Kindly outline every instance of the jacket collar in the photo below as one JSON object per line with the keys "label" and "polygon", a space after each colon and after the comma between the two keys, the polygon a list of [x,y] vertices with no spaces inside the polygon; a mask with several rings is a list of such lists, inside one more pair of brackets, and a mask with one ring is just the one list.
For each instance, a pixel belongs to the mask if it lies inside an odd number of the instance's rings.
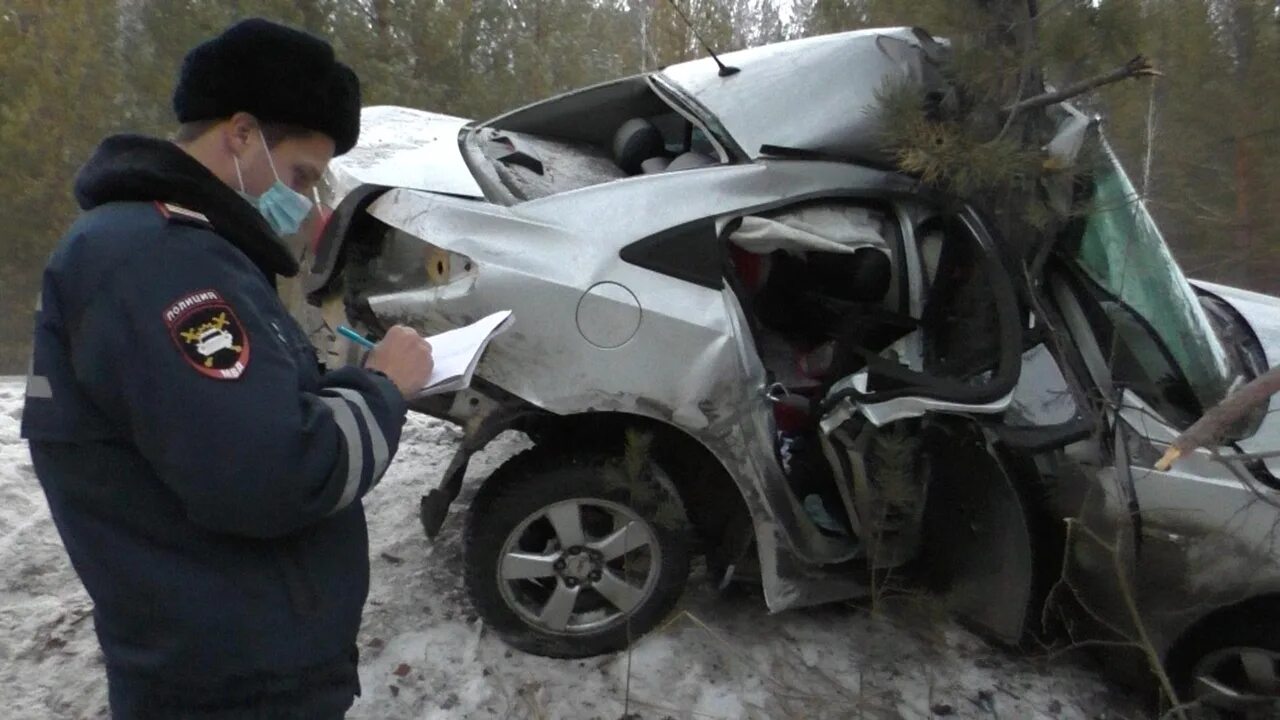
{"label": "jacket collar", "polygon": [[159,201],[177,204],[204,214],[219,234],[242,251],[267,274],[291,277],[297,274],[300,265],[285,243],[254,208],[192,156],[171,142],[138,135],[122,134],[105,138],[75,178],[74,193],[79,206],[86,211],[107,203],[127,201]]}

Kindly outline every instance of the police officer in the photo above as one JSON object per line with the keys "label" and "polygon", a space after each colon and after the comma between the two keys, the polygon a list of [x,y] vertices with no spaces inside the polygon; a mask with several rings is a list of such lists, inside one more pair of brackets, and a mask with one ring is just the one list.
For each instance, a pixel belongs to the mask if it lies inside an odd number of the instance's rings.
{"label": "police officer", "polygon": [[173,101],[180,127],[175,143],[128,134],[106,138],[78,174],[73,191],[83,213],[56,248],[45,271],[23,422],[37,473],[70,558],[94,603],[96,630],[105,656],[111,709],[116,718],[342,717],[359,693],[355,641],[368,588],[367,533],[361,498],[378,482],[397,449],[409,395],[431,372],[430,348],[414,331],[398,326],[370,353],[365,365],[322,374],[306,337],[273,290],[275,277],[299,271],[286,240],[314,210],[309,197],[331,158],[352,149],[359,132],[360,95],[357,77],[320,38],[257,18],[241,22],[192,50],[184,60]]}

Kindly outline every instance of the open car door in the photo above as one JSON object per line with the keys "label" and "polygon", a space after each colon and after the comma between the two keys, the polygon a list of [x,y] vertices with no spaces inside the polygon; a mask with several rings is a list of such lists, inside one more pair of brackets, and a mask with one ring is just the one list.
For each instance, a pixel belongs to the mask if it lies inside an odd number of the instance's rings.
{"label": "open car door", "polygon": [[[1048,448],[1064,444],[1079,433],[1081,415],[1057,361],[1044,342],[1035,342],[1029,313],[1022,309],[998,247],[975,212],[952,215],[923,214],[907,233],[908,248],[918,262],[913,285],[916,328],[887,347],[851,348],[863,361],[861,367],[832,386],[822,405],[821,437],[846,510],[875,570],[917,565],[951,610],[1005,642],[1017,643],[1031,626],[1037,599],[1037,567],[1043,560],[1035,526],[1040,508],[1021,482],[1009,446]],[[1015,430],[1005,439],[1006,424]]]}

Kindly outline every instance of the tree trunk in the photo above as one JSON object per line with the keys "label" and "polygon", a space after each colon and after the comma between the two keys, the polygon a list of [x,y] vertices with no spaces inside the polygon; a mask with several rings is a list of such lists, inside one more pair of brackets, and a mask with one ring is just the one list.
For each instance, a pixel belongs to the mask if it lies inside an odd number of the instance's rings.
{"label": "tree trunk", "polygon": [[[1235,223],[1237,251],[1251,257],[1254,246],[1254,234],[1250,198],[1254,175],[1249,153],[1248,140],[1252,117],[1250,111],[1235,112],[1236,136],[1234,147],[1234,170],[1236,201]],[[1235,89],[1247,106],[1249,100],[1247,91],[1252,71],[1252,50],[1255,38],[1252,3],[1242,0],[1232,0],[1229,14],[1231,53],[1234,63]],[[1242,280],[1251,286],[1257,273],[1246,267]]]}
{"label": "tree trunk", "polygon": [[[1003,111],[1007,107],[1016,107],[1021,101],[1042,94],[1045,90],[1041,71],[1035,59],[1037,10],[1036,0],[973,0],[974,4],[985,14],[984,23],[987,30],[976,39],[986,48],[999,48],[1012,60],[1010,70],[1002,78],[997,90],[998,96],[990,106],[974,110],[987,115],[978,122],[988,137],[1013,140],[1025,147],[1039,147],[1044,141],[1040,121],[1043,113],[1034,112],[1016,113]],[[1044,233],[1034,229],[1026,220],[1025,210],[1034,202],[1036,189],[1029,184],[1013,196],[1003,193],[997,196],[980,198],[980,202],[992,216],[998,233],[1009,246],[1016,248],[1023,257],[1029,257]]]}
{"label": "tree trunk", "polygon": [[[1246,257],[1252,255],[1252,228],[1249,203],[1250,179],[1250,168],[1247,138],[1239,136],[1234,140],[1234,187],[1236,198],[1236,206],[1234,223],[1235,231],[1235,243],[1239,256]],[[1246,268],[1245,273],[1252,275]]]}

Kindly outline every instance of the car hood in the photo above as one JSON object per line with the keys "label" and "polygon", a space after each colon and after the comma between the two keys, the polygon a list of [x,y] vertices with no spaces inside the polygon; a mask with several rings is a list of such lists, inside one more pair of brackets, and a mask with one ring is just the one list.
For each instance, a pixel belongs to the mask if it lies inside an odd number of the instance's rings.
{"label": "car hood", "polygon": [[370,106],[362,109],[360,141],[350,152],[330,162],[327,178],[330,204],[334,207],[350,192],[363,184],[431,191],[465,197],[481,198],[483,194],[463,158],[458,140],[459,132],[471,122],[467,119],[396,106]]}
{"label": "car hood", "polygon": [[[1267,359],[1268,366],[1272,368],[1280,366],[1280,298],[1229,286],[1196,280],[1191,283],[1201,289],[1217,296],[1231,305],[1249,323],[1262,345]],[[1280,445],[1280,393],[1271,397],[1267,415],[1258,430],[1250,437],[1240,442],[1241,448],[1247,452],[1260,452],[1274,449]],[[1280,459],[1268,459],[1266,462],[1269,470],[1274,474],[1280,475]]]}

